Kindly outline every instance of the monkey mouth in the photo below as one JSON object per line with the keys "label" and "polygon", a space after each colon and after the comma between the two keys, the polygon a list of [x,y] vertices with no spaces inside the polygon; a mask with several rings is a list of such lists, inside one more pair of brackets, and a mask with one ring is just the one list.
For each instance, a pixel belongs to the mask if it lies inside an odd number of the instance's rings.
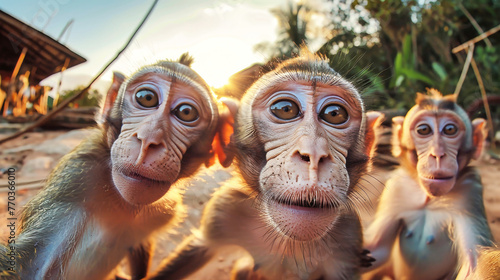
{"label": "monkey mouth", "polygon": [[453,187],[456,179],[455,176],[449,176],[449,174],[441,173],[431,174],[421,175],[419,180],[419,184],[423,187],[426,193],[431,197],[444,195],[448,193]]}
{"label": "monkey mouth", "polygon": [[164,185],[168,184],[169,186],[169,182],[156,179],[153,179],[134,171],[127,170],[123,170],[122,172],[121,170],[121,174],[128,179],[132,179],[131,180],[140,182],[145,183],[149,185]]}
{"label": "monkey mouth", "polygon": [[455,177],[453,176],[446,175],[444,174],[439,174],[440,173],[436,174],[424,175],[421,176],[423,179],[430,180],[444,181],[453,179]]}
{"label": "monkey mouth", "polygon": [[156,173],[150,173],[142,171],[140,168],[127,168],[125,165],[120,168],[113,168],[112,175],[113,184],[123,199],[130,204],[135,205],[146,205],[154,202],[165,196],[170,189],[172,182],[168,180],[163,180],[163,178]]}
{"label": "monkey mouth", "polygon": [[329,232],[338,217],[339,213],[335,210],[337,206],[335,203],[328,203],[319,197],[311,197],[307,199],[289,199],[269,198],[264,206],[265,213],[271,227],[281,234],[296,241],[311,241],[321,238]]}
{"label": "monkey mouth", "polygon": [[271,197],[272,200],[277,203],[281,204],[285,206],[292,206],[301,208],[322,209],[330,209],[335,208],[339,205],[330,201],[326,201],[315,196],[311,196],[306,199],[290,199]]}

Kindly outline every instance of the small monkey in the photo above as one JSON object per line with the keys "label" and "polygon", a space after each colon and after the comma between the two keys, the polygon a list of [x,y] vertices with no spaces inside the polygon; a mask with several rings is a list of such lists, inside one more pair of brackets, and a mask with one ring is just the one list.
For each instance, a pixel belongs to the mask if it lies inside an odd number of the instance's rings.
{"label": "small monkey", "polygon": [[500,249],[496,247],[483,247],[479,252],[478,263],[472,275],[467,279],[474,280],[496,280],[500,279]]}
{"label": "small monkey", "polygon": [[[151,235],[156,231],[167,226],[173,226],[181,220],[184,214],[182,203],[182,178],[189,178],[203,163],[210,164],[214,155],[212,141],[224,117],[219,115],[216,101],[203,79],[190,68],[192,58],[185,53],[178,61],[163,61],[141,68],[118,87],[122,79],[117,75],[104,103],[101,116],[97,118],[101,125],[96,132],[62,160],[51,174],[44,189],[27,204],[20,219],[20,232],[14,246],[17,262],[15,275],[22,279],[109,279],[115,268],[124,257],[128,255],[133,280],[146,277],[152,245]],[[3,272],[11,268],[5,259],[1,259]]]}
{"label": "small monkey", "polygon": [[393,117],[393,155],[401,159],[401,167],[395,171],[386,184],[373,222],[368,228],[365,235],[366,245],[376,260],[372,268],[379,268],[367,274],[366,278],[376,278],[385,275],[398,279],[465,279],[472,272],[477,262],[477,245],[491,245],[492,239],[484,211],[481,180],[478,171],[468,165],[470,160],[478,158],[481,154],[486,133],[484,119],[476,119],[471,122],[463,109],[457,105],[455,95],[442,96],[437,90],[430,89],[428,95],[417,94],[416,105],[403,117]]}
{"label": "small monkey", "polygon": [[188,237],[165,262],[161,268],[151,279],[182,279],[204,265],[221,246],[236,245],[245,248],[253,258],[239,260],[233,270],[233,279],[249,279],[256,276],[271,279],[356,279],[363,258],[361,225],[354,204],[359,195],[359,177],[367,171],[374,142],[373,126],[379,117],[379,113],[365,114],[362,100],[356,89],[329,66],[328,61],[304,50],[300,56],[283,62],[273,70],[260,77],[246,92],[241,100],[234,126],[233,145],[238,175],[218,190],[205,208],[199,232]]}

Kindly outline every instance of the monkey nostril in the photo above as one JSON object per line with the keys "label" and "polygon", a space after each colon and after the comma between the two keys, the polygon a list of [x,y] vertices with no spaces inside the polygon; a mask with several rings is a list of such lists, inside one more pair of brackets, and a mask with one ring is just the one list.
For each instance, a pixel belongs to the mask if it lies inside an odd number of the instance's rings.
{"label": "monkey nostril", "polygon": [[310,162],[310,157],[307,155],[301,155],[301,159],[306,162]]}

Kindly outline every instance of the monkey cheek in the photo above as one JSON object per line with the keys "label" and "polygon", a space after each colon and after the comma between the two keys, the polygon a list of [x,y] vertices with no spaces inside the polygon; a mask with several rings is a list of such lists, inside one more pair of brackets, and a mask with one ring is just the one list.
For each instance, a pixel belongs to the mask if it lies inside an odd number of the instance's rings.
{"label": "monkey cheek", "polygon": [[117,171],[113,170],[112,174],[113,182],[116,188],[124,200],[130,204],[135,205],[145,205],[150,204],[162,198],[167,192],[170,188],[171,184],[170,182],[154,182],[146,180],[141,180],[137,178],[133,178],[125,175]]}

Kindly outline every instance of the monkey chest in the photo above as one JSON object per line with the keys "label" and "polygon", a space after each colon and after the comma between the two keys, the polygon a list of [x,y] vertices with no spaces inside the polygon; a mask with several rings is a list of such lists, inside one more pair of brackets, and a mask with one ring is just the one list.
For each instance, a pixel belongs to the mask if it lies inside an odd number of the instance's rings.
{"label": "monkey chest", "polygon": [[[434,275],[444,275],[456,263],[456,255],[453,253],[452,242],[449,235],[449,225],[444,217],[439,217],[439,215],[428,211],[423,211],[415,215],[409,215],[409,218],[403,220],[402,226],[399,235],[399,241],[396,248],[401,258],[396,258],[397,262],[402,262],[395,265],[405,271],[411,271],[409,275],[418,275],[423,278],[424,274]],[[434,278],[425,278],[429,280]]]}

